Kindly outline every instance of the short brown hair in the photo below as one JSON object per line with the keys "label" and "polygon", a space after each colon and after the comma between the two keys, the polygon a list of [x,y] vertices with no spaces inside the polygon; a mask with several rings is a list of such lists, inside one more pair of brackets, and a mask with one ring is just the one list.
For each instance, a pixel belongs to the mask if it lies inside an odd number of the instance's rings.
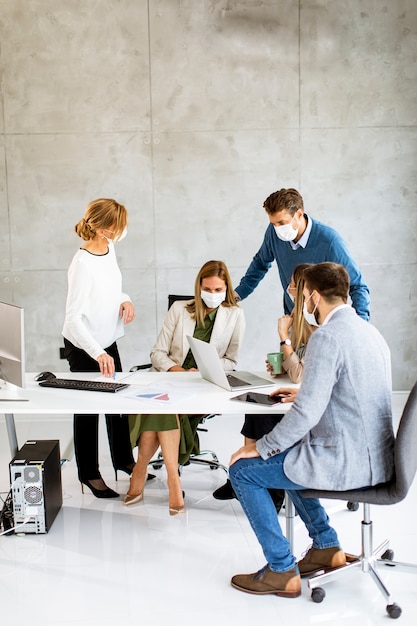
{"label": "short brown hair", "polygon": [[284,189],[284,188],[271,194],[265,201],[263,205],[268,214],[273,215],[278,212],[285,210],[293,216],[298,209],[304,210],[303,200],[301,194],[294,188]]}
{"label": "short brown hair", "polygon": [[347,301],[350,283],[349,275],[343,265],[331,262],[323,262],[304,269],[304,277],[305,285],[310,292],[316,291],[327,301],[331,303],[340,298],[345,302]]}

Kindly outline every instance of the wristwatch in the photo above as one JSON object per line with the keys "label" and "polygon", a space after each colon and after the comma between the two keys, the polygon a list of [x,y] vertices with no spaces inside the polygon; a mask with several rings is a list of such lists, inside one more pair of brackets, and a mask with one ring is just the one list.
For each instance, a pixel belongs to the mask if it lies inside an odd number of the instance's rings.
{"label": "wristwatch", "polygon": [[280,346],[286,345],[289,346],[291,345],[291,339],[288,338],[286,339],[285,340],[280,342]]}

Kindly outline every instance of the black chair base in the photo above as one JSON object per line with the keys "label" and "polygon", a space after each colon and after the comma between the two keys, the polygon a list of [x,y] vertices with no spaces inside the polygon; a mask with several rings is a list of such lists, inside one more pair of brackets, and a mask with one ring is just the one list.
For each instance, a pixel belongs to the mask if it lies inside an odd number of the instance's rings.
{"label": "black chair base", "polygon": [[[220,463],[218,458],[214,451],[210,450],[203,450],[198,454],[194,454],[190,456],[188,464],[193,464],[207,466],[212,470],[223,469],[228,476],[228,468],[224,465]],[[161,469],[164,464],[164,460],[161,452],[159,452],[157,458],[150,461],[149,465],[156,470]],[[181,476],[183,465],[179,465],[179,472]],[[201,458],[205,456],[210,456],[211,458],[207,459]]]}

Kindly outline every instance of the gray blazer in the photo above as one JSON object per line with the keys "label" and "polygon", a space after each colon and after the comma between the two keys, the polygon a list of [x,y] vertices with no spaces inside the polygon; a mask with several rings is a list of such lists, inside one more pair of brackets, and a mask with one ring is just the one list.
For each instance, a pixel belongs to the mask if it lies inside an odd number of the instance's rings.
{"label": "gray blazer", "polygon": [[[191,301],[178,301],[174,302],[167,313],[161,330],[150,354],[153,371],[166,371],[175,365],[182,365],[189,351],[189,346],[186,335],[193,336],[196,323],[187,311],[185,306]],[[243,339],[245,328],[244,310],[239,307],[226,307],[220,305],[217,312],[210,341],[216,348],[225,370],[232,370],[237,364],[239,347]]]}
{"label": "gray blazer", "polygon": [[305,356],[303,380],[295,402],[279,424],[268,434],[257,442],[257,450],[264,459],[290,448],[284,462],[284,471],[288,478],[299,485],[316,489],[343,490],[375,485],[390,479],[393,469],[393,448],[394,438],[392,424],[391,395],[392,387],[389,349],[379,332],[369,323],[360,318],[351,307],[337,310],[326,324],[317,329],[308,342]]}

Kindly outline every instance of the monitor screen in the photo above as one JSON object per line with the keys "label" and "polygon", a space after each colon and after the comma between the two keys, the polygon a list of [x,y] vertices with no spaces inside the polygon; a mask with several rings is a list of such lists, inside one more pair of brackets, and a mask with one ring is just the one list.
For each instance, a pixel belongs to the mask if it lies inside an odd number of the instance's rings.
{"label": "monitor screen", "polygon": [[19,387],[25,387],[25,357],[24,334],[24,310],[20,307],[2,302],[0,302],[0,388],[7,389],[10,384]]}

